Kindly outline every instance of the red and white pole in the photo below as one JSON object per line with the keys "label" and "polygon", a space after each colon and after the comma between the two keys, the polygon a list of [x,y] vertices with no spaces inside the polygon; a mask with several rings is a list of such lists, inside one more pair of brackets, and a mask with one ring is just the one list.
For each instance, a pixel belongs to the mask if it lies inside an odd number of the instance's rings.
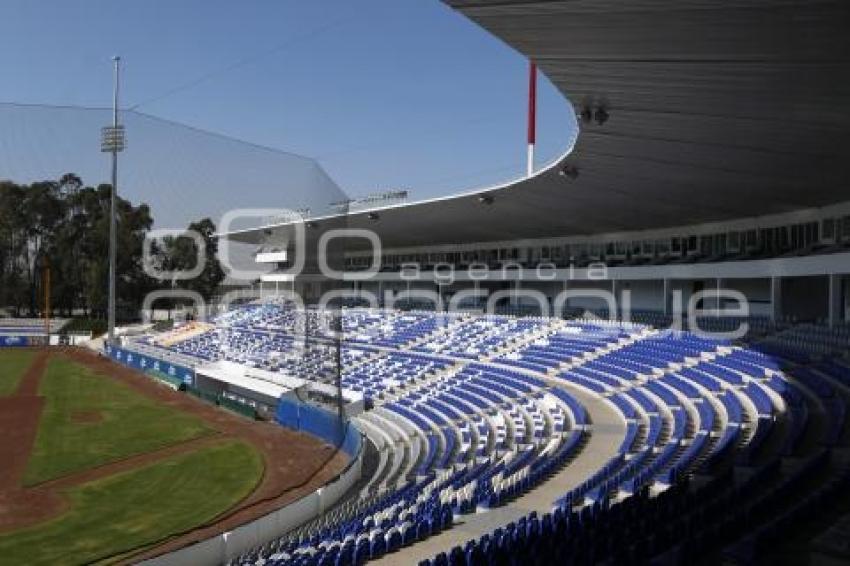
{"label": "red and white pole", "polygon": [[527,177],[532,176],[534,169],[534,149],[536,138],[536,89],[537,77],[536,64],[530,60],[529,73],[528,100],[528,139],[527,168]]}

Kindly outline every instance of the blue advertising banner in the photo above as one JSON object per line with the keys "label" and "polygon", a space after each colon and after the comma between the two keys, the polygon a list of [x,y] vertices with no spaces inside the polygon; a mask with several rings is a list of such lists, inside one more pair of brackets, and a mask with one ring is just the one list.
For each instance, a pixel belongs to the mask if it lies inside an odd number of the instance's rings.
{"label": "blue advertising banner", "polygon": [[194,381],[194,370],[186,367],[175,364],[149,356],[126,350],[115,346],[105,345],[104,350],[107,356],[119,363],[146,373],[158,375],[166,377],[168,381],[184,383],[188,385],[193,385]]}
{"label": "blue advertising banner", "polygon": [[0,335],[0,347],[15,347],[38,346],[42,346],[47,345],[47,336],[33,336],[11,335]]}
{"label": "blue advertising banner", "polygon": [[335,414],[312,405],[289,398],[281,398],[278,403],[276,414],[276,419],[278,423],[287,428],[304,432],[319,438],[332,445],[339,447],[347,454],[353,458],[359,452],[361,439],[359,431],[354,425]]}

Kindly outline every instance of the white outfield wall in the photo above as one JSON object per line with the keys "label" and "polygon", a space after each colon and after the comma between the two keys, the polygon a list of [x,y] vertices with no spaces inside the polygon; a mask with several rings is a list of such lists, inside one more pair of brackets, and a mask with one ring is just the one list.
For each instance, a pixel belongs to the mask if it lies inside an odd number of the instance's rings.
{"label": "white outfield wall", "polygon": [[337,479],[323,486],[314,492],[291,503],[265,516],[214,537],[139,563],[146,566],[218,566],[249,550],[278,538],[284,534],[315,518],[337,503],[358,481],[361,477],[364,446],[355,458]]}

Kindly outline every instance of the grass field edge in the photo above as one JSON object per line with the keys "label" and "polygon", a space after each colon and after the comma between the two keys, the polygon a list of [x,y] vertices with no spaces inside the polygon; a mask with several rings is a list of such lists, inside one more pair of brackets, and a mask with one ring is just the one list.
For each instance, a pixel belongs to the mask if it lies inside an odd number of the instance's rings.
{"label": "grass field edge", "polygon": [[[261,471],[256,481],[244,496],[212,518],[179,532],[169,534],[156,541],[137,546],[113,555],[97,559],[91,564],[106,565],[117,564],[152,550],[171,541],[200,529],[214,526],[235,511],[239,510],[242,506],[264,482],[267,472],[267,462],[264,454],[255,446],[245,440],[225,438],[224,440],[232,440],[236,443],[242,444],[251,448],[255,455],[259,456]],[[194,543],[189,542],[184,546],[190,546]]]}
{"label": "grass field edge", "polygon": [[140,474],[155,467],[166,465],[175,460],[196,457],[206,451],[237,446],[246,449],[251,458],[260,467],[251,485],[244,486],[244,494],[210,518],[205,519],[179,531],[173,531],[163,535],[152,541],[119,550],[111,553],[107,550],[103,555],[90,557],[85,563],[110,564],[120,562],[140,553],[154,548],[186,533],[212,525],[221,520],[221,517],[240,507],[262,484],[266,474],[267,462],[262,452],[250,442],[239,438],[222,436],[217,442],[207,446],[202,446],[190,451],[172,455],[157,461],[149,462],[132,469],[126,470],[87,482],[67,487],[57,491],[64,504],[64,512],[34,525],[29,525],[23,528],[0,533],[0,542],[5,538],[9,539],[32,532],[49,528],[66,519],[74,504],[73,498],[76,492],[81,493],[87,489],[95,488],[99,484],[119,481],[129,475]]}
{"label": "grass field edge", "polygon": [[[39,395],[45,398],[45,408],[40,418],[36,437],[26,470],[22,478],[22,487],[33,488],[79,474],[83,474],[130,459],[170,448],[187,442],[196,441],[221,433],[213,424],[198,416],[178,408],[166,408],[157,404],[157,400],[134,387],[113,378],[112,376],[74,358],[61,353],[57,356],[52,356],[40,380]],[[105,460],[96,464],[62,471],[58,473],[50,472],[49,459],[43,462],[37,458],[36,452],[44,441],[43,436],[48,433],[43,431],[51,402],[50,395],[43,392],[52,377],[50,373],[51,368],[61,363],[85,372],[85,379],[106,380],[113,386],[123,389],[147,405],[174,412],[175,418],[196,421],[199,429],[195,436],[171,440],[167,439],[158,440],[152,445],[141,451]],[[35,467],[37,461],[40,467]]]}

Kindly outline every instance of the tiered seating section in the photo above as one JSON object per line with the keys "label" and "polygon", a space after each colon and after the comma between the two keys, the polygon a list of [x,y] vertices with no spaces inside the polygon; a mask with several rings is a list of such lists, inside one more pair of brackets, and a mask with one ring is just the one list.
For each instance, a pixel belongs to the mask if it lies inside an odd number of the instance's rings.
{"label": "tiered seating section", "polygon": [[766,338],[759,343],[757,347],[763,351],[799,362],[807,362],[814,358],[846,353],[850,345],[850,324],[846,323],[836,325],[831,327],[812,323],[806,323],[792,326]]}
{"label": "tiered seating section", "polygon": [[[14,318],[0,317],[0,335],[14,335],[18,336],[37,335],[45,334],[46,329],[44,318]],[[52,333],[59,332],[69,321],[68,319],[58,318],[50,318],[50,329]]]}
{"label": "tiered seating section", "polygon": [[[326,517],[241,556],[234,564],[348,565],[380,557],[449,528],[459,516],[502,506],[549,478],[578,455],[593,429],[592,418],[578,397],[599,399],[618,414],[627,431],[613,458],[552,503],[552,514],[533,514],[434,558],[429,564],[490,564],[498,557],[519,557],[529,551],[539,558],[568,555],[577,562],[607,560],[619,563],[642,561],[653,556],[691,557],[708,543],[700,537],[690,543],[655,537],[642,546],[643,533],[653,527],[644,520],[632,529],[623,522],[644,513],[679,523],[692,516],[708,524],[726,510],[742,518],[761,511],[763,501],[741,491],[763,477],[781,486],[803,484],[826,465],[830,448],[846,441],[846,395],[850,388],[850,363],[831,347],[824,358],[820,347],[781,357],[721,341],[630,323],[348,309],[343,315],[342,387],[364,394],[371,409],[354,419],[373,444],[378,461],[358,495]],[[170,350],[205,360],[223,359],[323,381],[334,371],[326,329],[309,336],[309,328],[323,328],[324,313],[297,312],[282,303],[246,306],[219,317],[212,329],[169,344]],[[740,552],[727,529],[712,548],[721,552]],[[689,489],[686,482],[696,474],[720,474],[729,481],[714,480]],[[780,458],[792,455],[806,463],[790,472],[778,469]],[[730,506],[724,510],[705,500],[693,501],[694,494],[718,496]],[[627,544],[615,545],[618,534],[630,538]]]}

